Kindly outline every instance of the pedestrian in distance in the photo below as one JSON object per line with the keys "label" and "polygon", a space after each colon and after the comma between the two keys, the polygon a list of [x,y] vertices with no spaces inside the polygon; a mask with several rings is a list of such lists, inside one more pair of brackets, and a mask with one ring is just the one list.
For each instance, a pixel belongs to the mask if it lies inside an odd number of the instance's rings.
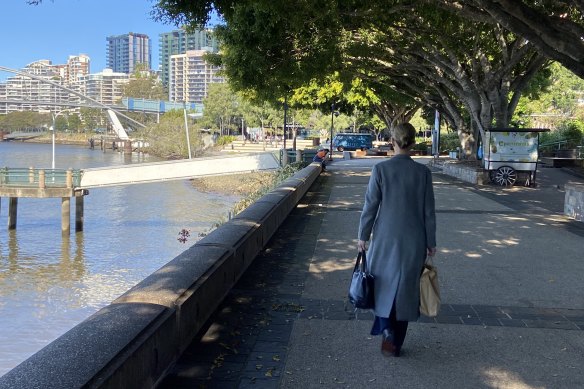
{"label": "pedestrian in distance", "polygon": [[330,150],[325,148],[318,151],[315,155],[313,159],[313,162],[317,162],[321,163],[322,168],[325,172],[326,170],[326,157]]}
{"label": "pedestrian in distance", "polygon": [[367,253],[369,270],[375,279],[374,296],[375,296],[374,319],[371,335],[382,335],[381,351],[384,356],[399,356],[406,334],[408,322],[419,319],[420,289],[420,277],[426,258],[434,256],[436,252],[436,228],[435,205],[431,172],[426,166],[416,163],[408,154],[415,142],[416,131],[410,123],[399,124],[394,130],[391,141],[395,150],[395,155],[390,159],[376,164],[373,168],[367,189],[358,232],[358,249],[365,252],[367,243],[371,239]]}

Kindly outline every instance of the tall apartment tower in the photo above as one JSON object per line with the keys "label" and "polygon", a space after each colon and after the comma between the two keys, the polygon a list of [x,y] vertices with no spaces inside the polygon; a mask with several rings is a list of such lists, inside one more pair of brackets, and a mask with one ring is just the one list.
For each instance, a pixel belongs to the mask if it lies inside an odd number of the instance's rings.
{"label": "tall apartment tower", "polygon": [[69,84],[73,84],[77,83],[84,77],[90,73],[90,59],[86,54],[81,54],[76,56],[69,56],[67,61],[65,75],[64,74],[65,82]]}
{"label": "tall apartment tower", "polygon": [[221,83],[225,82],[224,78],[218,75],[219,67],[213,66],[207,63],[203,57],[206,52],[205,50],[188,50],[185,54],[171,55],[170,60],[169,97],[170,101],[178,102],[185,101],[201,104],[207,95],[209,85],[213,83]]}
{"label": "tall apartment tower", "polygon": [[189,50],[206,50],[216,53],[218,50],[218,43],[216,38],[212,29],[198,29],[189,34],[183,28],[166,33],[159,34],[159,60],[161,75],[161,79],[164,86],[169,86],[169,80],[170,58],[173,55],[184,54]]}
{"label": "tall apartment tower", "polygon": [[146,70],[150,70],[151,66],[151,43],[150,39],[146,34],[131,33],[120,35],[107,37],[106,62],[107,67],[117,73],[121,73],[132,74],[135,70],[137,64],[145,64]]}

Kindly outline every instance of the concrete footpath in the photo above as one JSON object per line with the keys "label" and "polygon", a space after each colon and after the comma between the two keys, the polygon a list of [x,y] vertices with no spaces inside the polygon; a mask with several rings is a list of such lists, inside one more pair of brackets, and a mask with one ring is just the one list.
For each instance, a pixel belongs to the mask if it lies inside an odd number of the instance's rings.
{"label": "concrete footpath", "polygon": [[584,179],[566,174],[558,169],[540,169],[537,188],[477,186],[467,184],[435,171],[434,178],[438,225],[438,254],[435,260],[439,273],[443,304],[439,317],[410,323],[401,358],[384,358],[380,352],[380,338],[369,336],[373,316],[367,312],[354,313],[345,300],[356,253],[356,235],[365,191],[372,165],[384,159],[366,158],[332,163],[273,238],[268,248],[259,255],[210,321],[206,334],[192,344],[159,388],[571,388],[584,388],[584,224],[563,217],[563,185],[568,182],[584,183]]}

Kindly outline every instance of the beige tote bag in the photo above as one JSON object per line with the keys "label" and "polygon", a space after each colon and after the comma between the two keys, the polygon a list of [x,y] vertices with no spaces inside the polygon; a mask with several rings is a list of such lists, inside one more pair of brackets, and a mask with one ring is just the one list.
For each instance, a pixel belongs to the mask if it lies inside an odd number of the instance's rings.
{"label": "beige tote bag", "polygon": [[434,317],[438,315],[441,303],[437,271],[435,266],[429,261],[424,264],[424,266],[420,280],[420,313],[425,316],[430,317]]}

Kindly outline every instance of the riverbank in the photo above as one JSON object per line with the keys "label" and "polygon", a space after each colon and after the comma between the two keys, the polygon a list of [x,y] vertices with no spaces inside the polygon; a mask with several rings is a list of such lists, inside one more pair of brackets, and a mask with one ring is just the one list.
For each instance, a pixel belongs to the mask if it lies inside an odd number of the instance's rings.
{"label": "riverbank", "polygon": [[199,192],[208,193],[214,193],[224,195],[228,195],[247,196],[252,194],[260,188],[272,183],[275,172],[253,172],[245,174],[216,176],[212,176],[192,179],[192,184]]}

